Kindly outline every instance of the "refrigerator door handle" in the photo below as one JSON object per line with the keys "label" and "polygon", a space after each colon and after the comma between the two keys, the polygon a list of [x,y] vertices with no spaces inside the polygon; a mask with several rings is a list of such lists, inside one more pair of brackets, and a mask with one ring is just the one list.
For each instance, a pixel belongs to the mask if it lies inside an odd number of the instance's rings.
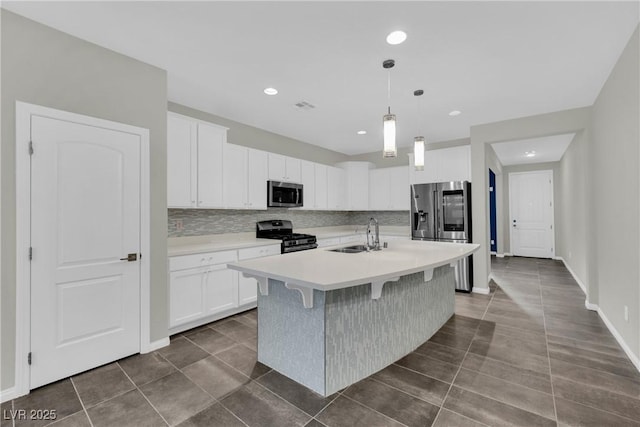
{"label": "refrigerator door handle", "polygon": [[436,240],[440,239],[441,235],[441,225],[440,212],[439,195],[439,191],[433,191],[434,211],[434,227],[435,231],[434,235]]}

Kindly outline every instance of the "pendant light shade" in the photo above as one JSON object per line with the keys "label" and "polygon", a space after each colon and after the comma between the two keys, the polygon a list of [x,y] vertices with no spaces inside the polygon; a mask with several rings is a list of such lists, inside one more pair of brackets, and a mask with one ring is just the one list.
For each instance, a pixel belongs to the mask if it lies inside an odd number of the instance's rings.
{"label": "pendant light shade", "polygon": [[391,114],[390,107],[391,86],[390,69],[395,65],[395,61],[391,59],[383,61],[383,68],[388,69],[388,111],[383,117],[383,158],[397,157],[396,136],[396,115]]}
{"label": "pendant light shade", "polygon": [[397,157],[396,136],[396,116],[393,114],[387,114],[383,116],[383,158],[393,157]]}
{"label": "pendant light shade", "polygon": [[[422,136],[416,136],[414,139],[414,167],[416,171],[424,171],[425,140],[426,139]],[[418,115],[417,119],[418,127],[418,135],[420,132],[420,122],[421,118],[420,107],[420,99],[419,97],[423,95],[424,91],[420,89],[414,91],[414,95],[418,101]]]}
{"label": "pendant light shade", "polygon": [[414,137],[414,166],[416,171],[423,171],[424,169],[425,140],[425,138],[421,136]]}

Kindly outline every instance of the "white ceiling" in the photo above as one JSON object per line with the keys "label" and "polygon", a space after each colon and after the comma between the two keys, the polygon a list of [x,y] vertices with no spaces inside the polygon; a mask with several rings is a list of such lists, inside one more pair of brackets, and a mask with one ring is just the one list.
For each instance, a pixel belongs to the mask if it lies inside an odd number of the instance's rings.
{"label": "white ceiling", "polygon": [[[526,164],[548,162],[555,162],[561,159],[576,134],[574,133],[511,141],[491,144],[502,165],[507,166],[511,165]],[[526,152],[535,152],[535,156],[531,157],[526,156]]]}
{"label": "white ceiling", "polygon": [[[383,59],[394,58],[397,66],[391,71],[392,87],[391,111],[398,115],[398,145],[409,146],[418,130],[431,142],[468,137],[471,125],[591,105],[640,19],[638,2],[533,2],[382,2],[72,2],[3,2],[2,7],[63,31],[167,70],[169,100],[350,155],[381,150],[382,118],[387,106],[387,72],[381,66]],[[386,35],[397,28],[408,32],[407,42],[393,47],[385,42]],[[424,89],[419,121],[413,90]],[[300,112],[293,105],[303,99],[317,108]],[[281,91],[277,96],[265,96],[262,90],[270,85]],[[463,112],[455,118],[447,115],[454,108]],[[369,132],[362,137],[355,133],[362,128]]]}

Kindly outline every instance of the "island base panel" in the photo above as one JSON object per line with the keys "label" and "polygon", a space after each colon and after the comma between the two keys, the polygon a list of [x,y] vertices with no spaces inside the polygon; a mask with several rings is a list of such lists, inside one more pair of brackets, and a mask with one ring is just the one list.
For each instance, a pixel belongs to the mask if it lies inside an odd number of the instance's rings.
{"label": "island base panel", "polygon": [[327,396],[380,370],[408,354],[430,338],[453,315],[455,300],[455,283],[453,269],[447,265],[436,269],[431,280],[425,283],[423,272],[400,277],[400,281],[387,283],[383,288],[381,299],[371,300],[371,286],[367,284],[324,292],[314,289],[314,304],[312,308],[304,308],[299,291],[287,289],[282,282],[269,279],[269,296],[258,295],[258,360],[266,365],[323,396]]}

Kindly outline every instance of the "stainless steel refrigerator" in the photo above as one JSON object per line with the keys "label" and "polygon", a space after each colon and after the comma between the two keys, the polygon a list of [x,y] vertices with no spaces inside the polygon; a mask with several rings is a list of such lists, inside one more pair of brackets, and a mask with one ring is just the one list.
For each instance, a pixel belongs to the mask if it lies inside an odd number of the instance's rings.
{"label": "stainless steel refrigerator", "polygon": [[[471,243],[471,183],[467,181],[454,181],[448,182],[411,185],[411,218],[412,240],[444,241],[458,243]],[[472,256],[459,261],[455,267],[456,291],[471,292],[473,285],[473,269]]]}

